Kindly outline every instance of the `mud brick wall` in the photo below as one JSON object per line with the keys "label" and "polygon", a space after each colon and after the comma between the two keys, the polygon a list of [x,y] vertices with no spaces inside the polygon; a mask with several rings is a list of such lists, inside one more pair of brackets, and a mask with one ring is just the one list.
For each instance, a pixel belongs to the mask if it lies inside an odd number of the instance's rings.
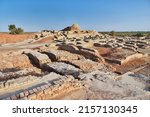
{"label": "mud brick wall", "polygon": [[[79,80],[76,80],[72,77],[67,77],[64,79],[65,78],[61,79],[58,79],[52,82],[48,83],[44,83],[41,85],[39,85],[35,87],[28,89],[25,90],[19,93],[14,94],[9,97],[4,98],[4,100],[42,100],[51,99],[56,97],[64,93],[67,93],[73,90],[76,90],[81,88],[82,86],[82,84],[77,81]],[[6,88],[4,85],[0,85],[3,86],[3,89]]]}

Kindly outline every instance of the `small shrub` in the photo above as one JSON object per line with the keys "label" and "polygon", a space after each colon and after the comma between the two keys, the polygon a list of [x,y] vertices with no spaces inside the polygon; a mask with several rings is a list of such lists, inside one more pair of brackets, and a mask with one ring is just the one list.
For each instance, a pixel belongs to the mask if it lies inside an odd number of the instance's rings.
{"label": "small shrub", "polygon": [[16,34],[21,34],[25,31],[21,28],[17,28],[16,30]]}
{"label": "small shrub", "polygon": [[138,32],[140,33],[138,33],[133,36],[138,37],[143,37],[144,35],[145,34]]}
{"label": "small shrub", "polygon": [[25,31],[23,29],[19,27],[20,28],[16,28],[16,27],[13,23],[12,25],[8,25],[8,28],[10,32],[10,34],[21,34]]}

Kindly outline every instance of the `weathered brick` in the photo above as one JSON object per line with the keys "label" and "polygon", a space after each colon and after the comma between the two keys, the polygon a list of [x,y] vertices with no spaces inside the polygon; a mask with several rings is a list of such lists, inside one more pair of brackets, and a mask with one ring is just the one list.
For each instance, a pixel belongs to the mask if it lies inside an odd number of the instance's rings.
{"label": "weathered brick", "polygon": [[51,89],[57,88],[61,85],[58,84],[54,84],[52,87],[54,88]]}
{"label": "weathered brick", "polygon": [[41,91],[37,93],[37,99],[42,99],[43,91]]}
{"label": "weathered brick", "polygon": [[34,93],[28,96],[29,101],[30,100],[36,100],[37,98],[36,94]]}
{"label": "weathered brick", "polygon": [[51,89],[49,88],[47,89],[45,89],[44,92],[45,94],[49,94],[51,91]]}
{"label": "weathered brick", "polygon": [[19,94],[20,98],[23,98],[25,96],[24,92],[22,92]]}
{"label": "weathered brick", "polygon": [[66,83],[68,78],[66,77],[64,77],[60,79],[63,81],[61,82]]}
{"label": "weathered brick", "polygon": [[34,93],[35,92],[31,89],[30,88],[29,93],[30,95]]}
{"label": "weathered brick", "polygon": [[74,77],[69,75],[68,75],[66,80],[69,82],[72,81],[74,81]]}
{"label": "weathered brick", "polygon": [[27,90],[25,90],[24,93],[25,97],[29,95],[29,91]]}
{"label": "weathered brick", "polygon": [[16,95],[12,95],[11,98],[13,100],[17,100],[17,96]]}
{"label": "weathered brick", "polygon": [[16,94],[17,99],[21,98],[20,97],[20,93]]}
{"label": "weathered brick", "polygon": [[40,86],[42,90],[46,89],[44,85],[43,85],[41,86]]}
{"label": "weathered brick", "polygon": [[54,86],[55,85],[52,85],[48,88],[52,90],[53,90]]}
{"label": "weathered brick", "polygon": [[54,83],[57,84],[60,86],[65,82],[62,82],[62,80],[59,80]]}
{"label": "weathered brick", "polygon": [[45,89],[49,88],[49,85],[47,84],[43,85],[45,86]]}
{"label": "weathered brick", "polygon": [[34,88],[33,90],[36,94],[38,92],[37,88]]}
{"label": "weathered brick", "polygon": [[50,83],[47,84],[49,87],[53,85]]}
{"label": "weathered brick", "polygon": [[41,91],[36,94],[38,95],[42,95],[43,93],[42,89]]}
{"label": "weathered brick", "polygon": [[42,90],[41,87],[37,87],[37,90],[40,91]]}

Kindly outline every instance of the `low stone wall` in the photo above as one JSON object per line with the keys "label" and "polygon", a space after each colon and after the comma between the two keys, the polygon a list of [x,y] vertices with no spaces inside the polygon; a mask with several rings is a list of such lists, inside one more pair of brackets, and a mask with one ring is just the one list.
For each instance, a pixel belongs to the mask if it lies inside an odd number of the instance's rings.
{"label": "low stone wall", "polygon": [[132,60],[141,58],[148,57],[148,54],[136,53],[131,55],[130,55],[125,58],[121,60],[117,59],[113,59],[105,57],[103,58],[108,62],[119,64],[121,65],[128,62]]}
{"label": "low stone wall", "polygon": [[[73,91],[81,88],[81,85],[78,83],[74,81],[72,81],[61,84],[61,82],[57,81],[56,81],[55,85],[50,85],[49,87],[45,86],[47,87],[44,86],[42,90],[36,93],[36,92],[33,94],[28,96],[27,99],[30,100],[42,100],[55,99],[55,97],[63,95],[65,93],[70,93],[68,92]],[[25,99],[27,98],[22,98]]]}
{"label": "low stone wall", "polygon": [[117,59],[113,59],[104,57],[105,61],[112,63],[119,64],[121,65],[122,64],[121,60]]}
{"label": "low stone wall", "polygon": [[39,80],[39,77],[28,75],[30,76],[21,77],[16,79],[12,79],[5,81],[0,82],[0,91],[5,90],[16,88],[22,87],[23,85],[30,84]]}
{"label": "low stone wall", "polygon": [[[79,81],[75,79],[71,76],[67,76],[62,78],[56,79],[53,81],[39,84],[36,86],[34,86],[31,88],[26,89],[18,93],[16,93],[10,96],[3,98],[5,100],[42,100],[51,99],[60,95],[64,93],[67,93],[74,90],[80,89],[82,86],[82,84],[78,82]],[[1,87],[0,91],[1,90],[7,90],[5,89],[9,87],[10,86],[6,86],[2,85],[5,87]],[[16,85],[12,85],[16,88],[18,86]],[[21,85],[20,83],[19,85]],[[11,88],[13,88],[12,86]],[[30,80],[31,82],[31,79]]]}

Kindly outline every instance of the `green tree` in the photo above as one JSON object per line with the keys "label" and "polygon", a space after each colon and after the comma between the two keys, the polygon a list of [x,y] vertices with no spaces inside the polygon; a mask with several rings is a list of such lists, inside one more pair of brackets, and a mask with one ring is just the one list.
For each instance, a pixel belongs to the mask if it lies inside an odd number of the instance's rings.
{"label": "green tree", "polygon": [[24,32],[24,30],[23,29],[19,27],[20,28],[16,28],[16,27],[13,23],[12,25],[8,25],[8,28],[10,32],[10,34],[20,34]]}
{"label": "green tree", "polygon": [[16,29],[16,34],[21,34],[25,31],[23,29],[19,27],[19,28]]}
{"label": "green tree", "polygon": [[10,34],[16,34],[16,27],[13,23],[12,25],[8,25],[8,28],[10,32]]}
{"label": "green tree", "polygon": [[10,31],[13,29],[16,29],[16,26],[13,24],[8,26]]}

